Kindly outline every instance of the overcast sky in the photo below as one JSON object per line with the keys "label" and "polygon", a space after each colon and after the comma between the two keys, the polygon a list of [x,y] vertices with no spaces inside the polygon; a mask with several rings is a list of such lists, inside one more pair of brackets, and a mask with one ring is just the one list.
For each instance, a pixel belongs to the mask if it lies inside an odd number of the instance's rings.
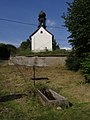
{"label": "overcast sky", "polygon": [[[71,34],[68,32],[67,33],[67,28],[62,27],[63,23],[64,25],[64,20],[60,17],[64,14],[62,13],[67,11],[67,6],[66,2],[71,2],[74,0],[0,0],[0,43],[12,44],[16,46],[19,46],[22,41],[24,41],[29,38],[30,35],[37,29],[38,23],[38,15],[41,10],[43,10],[46,14],[47,22],[46,20],[46,25],[51,27],[47,27],[47,30],[51,32],[54,36],[57,42],[60,46],[62,48],[66,47],[69,48],[71,47],[68,42],[68,41],[67,37]],[[60,28],[50,28],[53,26],[58,27]],[[11,22],[6,20],[17,21],[15,22]],[[23,23],[29,23],[29,25],[27,24],[20,24]],[[17,23],[17,22],[21,22],[22,23]]]}

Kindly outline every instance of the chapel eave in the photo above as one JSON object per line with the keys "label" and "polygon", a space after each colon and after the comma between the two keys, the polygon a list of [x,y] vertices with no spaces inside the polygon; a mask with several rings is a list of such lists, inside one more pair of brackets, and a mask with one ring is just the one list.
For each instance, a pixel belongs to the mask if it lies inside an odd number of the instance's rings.
{"label": "chapel eave", "polygon": [[54,39],[54,35],[46,29],[44,28],[42,27],[44,26],[40,26],[36,31],[32,33],[29,37],[31,40],[31,38],[41,27],[45,30],[50,34],[51,34]]}

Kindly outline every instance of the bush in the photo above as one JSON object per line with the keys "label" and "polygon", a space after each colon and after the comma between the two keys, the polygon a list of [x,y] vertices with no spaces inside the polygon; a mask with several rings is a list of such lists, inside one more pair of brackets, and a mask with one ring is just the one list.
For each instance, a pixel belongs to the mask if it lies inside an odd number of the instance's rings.
{"label": "bush", "polygon": [[10,55],[13,56],[17,53],[17,48],[13,45],[9,44],[5,45],[7,46],[8,51],[10,51]]}
{"label": "bush", "polygon": [[83,72],[86,82],[86,83],[90,83],[90,54],[89,52],[86,58],[85,58],[81,64],[82,70],[82,74]]}
{"label": "bush", "polygon": [[9,59],[10,55],[10,51],[8,50],[7,45],[6,45],[2,43],[0,43],[0,59],[5,60]]}
{"label": "bush", "polygon": [[82,61],[71,52],[68,56],[66,61],[66,65],[69,70],[78,71],[80,67],[80,61]]}

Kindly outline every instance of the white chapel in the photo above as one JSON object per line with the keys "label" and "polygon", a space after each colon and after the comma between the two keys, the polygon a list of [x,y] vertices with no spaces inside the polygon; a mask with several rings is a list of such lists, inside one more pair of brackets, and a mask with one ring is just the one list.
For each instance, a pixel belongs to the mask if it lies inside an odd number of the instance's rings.
{"label": "white chapel", "polygon": [[46,28],[46,16],[45,12],[42,11],[40,12],[38,18],[39,16],[38,21],[38,28],[35,32],[31,34],[30,38],[31,42],[31,51],[34,52],[40,52],[48,50],[48,51],[52,51],[52,41],[54,37],[54,35],[49,32]]}

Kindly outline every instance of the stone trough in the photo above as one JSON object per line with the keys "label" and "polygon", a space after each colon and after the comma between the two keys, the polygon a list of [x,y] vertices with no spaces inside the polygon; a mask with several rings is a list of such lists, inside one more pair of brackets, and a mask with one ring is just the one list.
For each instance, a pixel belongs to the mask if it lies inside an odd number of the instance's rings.
{"label": "stone trough", "polygon": [[[45,106],[45,105],[48,105],[48,106],[60,106],[60,107],[67,108],[69,107],[69,102],[67,98],[65,98],[65,97],[55,92],[56,92],[50,89],[45,91],[45,93],[42,90],[38,90],[38,94],[41,101],[42,103]],[[47,93],[46,92],[47,91]],[[47,94],[48,94],[48,95]]]}

